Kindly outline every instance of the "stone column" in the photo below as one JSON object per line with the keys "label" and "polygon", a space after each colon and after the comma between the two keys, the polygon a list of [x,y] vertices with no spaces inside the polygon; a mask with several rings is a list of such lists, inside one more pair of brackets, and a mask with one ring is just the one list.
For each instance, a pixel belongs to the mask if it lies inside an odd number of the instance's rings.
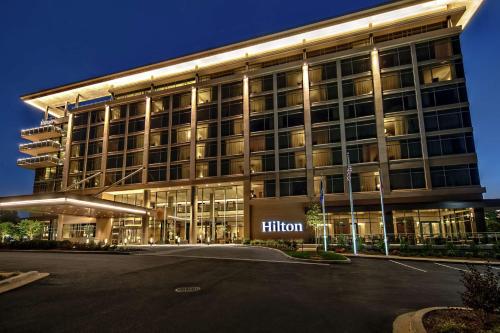
{"label": "stone column", "polygon": [[340,125],[341,146],[342,156],[343,174],[345,179],[344,184],[344,193],[349,193],[348,183],[345,175],[347,174],[347,146],[346,141],[345,126],[343,98],[342,81],[342,77],[341,62],[340,60],[336,62],[337,81],[338,93],[338,105]]}
{"label": "stone column", "polygon": [[424,118],[423,109],[421,99],[420,80],[419,76],[418,63],[416,52],[416,48],[414,43],[410,44],[411,51],[412,63],[413,67],[413,71],[415,90],[416,102],[418,114],[418,119],[422,153],[422,157],[424,169],[424,173],[426,182],[426,189],[432,189],[431,176],[430,171],[428,151],[427,146],[425,125]]}
{"label": "stone column", "polygon": [[[147,245],[149,241],[149,215],[147,215],[142,217],[142,231],[143,237],[142,244]],[[149,208],[150,208],[150,201],[151,191],[149,190],[144,190],[144,207]]]}
{"label": "stone column", "polygon": [[109,132],[110,110],[110,106],[106,104],[105,109],[105,118],[103,134],[101,165],[100,186],[102,187],[106,185],[105,182],[106,176],[105,178],[106,173],[108,148],[109,138]]}
{"label": "stone column", "polygon": [[243,120],[244,142],[244,176],[249,178],[250,174],[250,142],[249,119],[249,80],[246,74],[243,79]]}
{"label": "stone column", "polygon": [[380,175],[383,185],[383,189],[384,193],[390,193],[390,187],[389,166],[387,154],[387,146],[385,136],[385,134],[383,104],[382,90],[378,50],[374,49],[371,53],[372,70],[373,78],[373,85],[375,109],[377,135],[380,170]]}
{"label": "stone column", "polygon": [[[66,136],[65,155],[63,165],[63,170],[62,189],[66,189],[68,187],[69,167],[71,155],[71,151],[72,131],[73,126],[74,114],[70,112],[68,120],[68,124]],[[59,238],[59,233],[58,236]]]}
{"label": "stone column", "polygon": [[190,243],[192,244],[196,244],[197,242],[197,225],[198,213],[197,209],[198,203],[196,192],[196,188],[195,186],[191,186],[191,192],[190,190],[191,200],[190,199],[191,207],[191,213],[190,234]]}
{"label": "stone column", "polygon": [[190,179],[191,181],[195,180],[196,176],[196,128],[197,96],[197,88],[193,86],[191,93],[191,125],[190,148]]}
{"label": "stone column", "polygon": [[274,117],[273,121],[274,135],[274,145],[275,167],[275,197],[280,197],[280,183],[279,162],[279,142],[278,123],[279,125],[278,118],[278,113],[277,108],[278,110],[277,87],[277,77],[275,72],[273,75],[273,95]]}
{"label": "stone column", "polygon": [[149,142],[150,132],[151,110],[151,98],[146,96],[145,122],[144,136],[143,143],[144,148],[143,153],[143,161],[142,165],[144,169],[142,171],[142,182],[143,184],[147,183],[148,177],[148,172],[149,150]]}
{"label": "stone column", "polygon": [[309,197],[314,197],[314,177],[313,162],[312,141],[311,118],[311,111],[309,85],[309,68],[307,62],[304,62],[302,69],[303,79],[302,81],[303,91],[304,129],[305,137],[306,167],[307,187],[307,193]]}

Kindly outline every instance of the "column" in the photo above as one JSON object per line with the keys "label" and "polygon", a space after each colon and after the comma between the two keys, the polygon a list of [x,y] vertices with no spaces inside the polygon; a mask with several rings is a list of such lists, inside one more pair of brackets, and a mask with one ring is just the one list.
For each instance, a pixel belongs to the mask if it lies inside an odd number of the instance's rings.
{"label": "column", "polygon": [[380,175],[383,185],[384,194],[390,192],[390,186],[389,167],[387,153],[387,148],[385,134],[382,89],[379,62],[378,50],[374,49],[371,53],[374,98],[376,123],[380,170],[381,174]]}
{"label": "column", "polygon": [[170,95],[169,97],[168,116],[169,120],[168,121],[168,136],[167,157],[167,180],[170,181],[170,177],[171,177],[170,173],[171,159],[171,155],[172,135],[172,119],[173,99],[173,95]]}
{"label": "column", "polygon": [[106,176],[105,178],[106,172],[107,156],[108,152],[109,132],[110,110],[110,106],[106,104],[105,109],[105,118],[103,134],[101,165],[100,186],[102,187],[106,185],[105,182]]}
{"label": "column", "polygon": [[[303,81],[302,79],[303,95],[304,125],[305,140],[306,162],[307,191],[309,197],[314,197],[314,180],[313,159],[312,144],[311,121],[311,110],[309,88],[310,88],[309,79],[309,72],[308,65],[305,60],[302,67]],[[304,56],[305,58],[305,51]]]}
{"label": "column", "polygon": [[144,169],[142,171],[142,182],[143,184],[147,183],[148,177],[148,172],[149,150],[149,144],[150,131],[151,109],[151,98],[146,96],[145,122],[144,136],[143,145],[144,143],[143,157],[143,161],[142,165]]}
{"label": "column", "polygon": [[280,197],[280,188],[279,184],[280,184],[279,161],[279,148],[278,123],[279,125],[278,118],[278,113],[277,108],[278,110],[277,89],[277,77],[275,72],[273,75],[273,95],[274,117],[273,121],[274,135],[274,139],[275,173],[275,197]]}
{"label": "column", "polygon": [[345,175],[347,174],[347,149],[345,129],[344,109],[343,100],[342,80],[342,76],[341,61],[340,60],[336,62],[337,81],[338,93],[338,105],[340,125],[341,142],[342,160],[344,179],[345,179],[344,184],[344,193],[348,193],[349,191],[347,179]]}
{"label": "column", "polygon": [[426,186],[427,189],[432,189],[431,176],[430,171],[428,151],[427,146],[425,126],[423,110],[421,99],[420,80],[419,76],[418,63],[416,52],[416,48],[414,43],[410,44],[411,51],[412,63],[413,67],[413,71],[415,90],[416,102],[418,114],[419,129],[421,142],[422,156]]}
{"label": "column", "polygon": [[196,176],[196,123],[197,101],[197,88],[193,86],[191,93],[191,120],[190,153],[190,179],[191,181],[195,180]]}
{"label": "column", "polygon": [[243,223],[243,235],[242,239],[251,239],[252,235],[250,230],[251,220],[250,210],[251,210],[250,202],[251,184],[250,178],[246,178],[243,182],[243,206],[244,210]]}
{"label": "column", "polygon": [[393,241],[394,239],[394,229],[393,216],[392,211],[385,211],[384,217],[385,215],[385,220],[386,232],[388,236],[388,241]]}
{"label": "column", "polygon": [[244,75],[243,82],[243,119],[244,141],[244,176],[249,178],[250,174],[250,143],[249,120],[249,80],[247,75]]}
{"label": "column", "polygon": [[190,234],[190,243],[192,244],[196,244],[197,242],[197,226],[198,212],[197,208],[198,204],[198,201],[196,193],[196,188],[195,186],[191,186],[190,194],[191,196],[191,201],[190,199],[191,207],[191,213]]}
{"label": "column", "polygon": [[[147,215],[142,217],[142,233],[143,237],[142,242],[145,245],[147,245],[149,241],[149,215]],[[144,207],[149,208],[150,208],[150,198],[151,194],[150,190],[144,190]]]}
{"label": "column", "polygon": [[221,110],[221,103],[222,105],[221,98],[222,100],[221,95],[222,91],[221,86],[222,85],[218,84],[217,89],[217,157],[216,161],[217,165],[217,176],[221,177],[221,158],[222,146],[221,135],[222,137],[221,128],[221,117],[222,119]]}
{"label": "column", "polygon": [[68,125],[66,135],[65,157],[64,158],[63,173],[62,186],[61,186],[63,190],[67,188],[68,186],[69,167],[71,155],[72,128],[73,126],[74,114],[72,113],[69,114]]}

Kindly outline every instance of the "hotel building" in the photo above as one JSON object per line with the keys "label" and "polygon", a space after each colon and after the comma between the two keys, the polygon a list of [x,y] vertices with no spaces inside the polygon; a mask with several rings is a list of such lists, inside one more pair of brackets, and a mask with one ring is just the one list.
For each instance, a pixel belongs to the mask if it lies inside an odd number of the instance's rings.
{"label": "hotel building", "polygon": [[[142,67],[24,95],[21,100],[42,111],[42,125],[22,131],[20,151],[31,156],[18,159],[18,166],[35,170],[34,195],[2,198],[0,208],[26,210],[46,221],[46,238],[79,240],[87,238],[121,244],[185,242],[237,242],[244,239],[297,238],[308,240],[315,234],[305,224],[305,212],[311,202],[318,202],[320,180],[324,178],[328,233],[330,237],[350,233],[349,189],[346,174],[349,157],[352,168],[351,178],[357,233],[368,242],[380,236],[382,228],[379,188],[383,184],[386,229],[393,239],[403,234],[419,242],[432,237],[461,237],[485,230],[483,188],[480,184],[460,40],[460,35],[481,4],[482,0],[402,0],[286,31]],[[280,232],[263,229],[263,224],[284,226]]]}

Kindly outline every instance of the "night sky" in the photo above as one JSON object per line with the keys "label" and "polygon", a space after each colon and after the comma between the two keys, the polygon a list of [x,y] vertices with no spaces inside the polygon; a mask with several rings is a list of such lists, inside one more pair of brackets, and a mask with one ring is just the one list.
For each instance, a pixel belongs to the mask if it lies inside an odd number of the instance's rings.
{"label": "night sky", "polygon": [[[275,0],[230,1],[226,0],[196,1],[192,0],[170,1],[123,0],[119,1],[92,0],[80,1],[34,1],[2,0],[0,6],[0,94],[2,119],[0,123],[0,195],[31,194],[34,172],[16,167],[16,158],[23,156],[18,150],[21,129],[37,126],[42,116],[41,112],[22,103],[19,98],[23,94],[135,67],[307,24],[380,4],[383,0],[315,1]],[[478,153],[481,182],[487,189],[486,198],[500,198],[500,142],[499,91],[500,66],[498,60],[500,53],[499,23],[500,0],[485,0],[485,4],[462,35],[462,44],[476,145]]]}

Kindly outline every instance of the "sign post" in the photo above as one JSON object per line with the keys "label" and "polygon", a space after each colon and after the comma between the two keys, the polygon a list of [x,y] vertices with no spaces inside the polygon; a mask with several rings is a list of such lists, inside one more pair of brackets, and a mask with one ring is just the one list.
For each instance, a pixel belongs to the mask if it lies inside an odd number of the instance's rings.
{"label": "sign post", "polygon": [[351,208],[351,219],[352,237],[353,251],[354,255],[357,255],[357,247],[356,234],[355,221],[353,204],[352,187],[352,167],[350,163],[350,160],[349,153],[347,153],[347,178],[349,186],[350,210]]}

